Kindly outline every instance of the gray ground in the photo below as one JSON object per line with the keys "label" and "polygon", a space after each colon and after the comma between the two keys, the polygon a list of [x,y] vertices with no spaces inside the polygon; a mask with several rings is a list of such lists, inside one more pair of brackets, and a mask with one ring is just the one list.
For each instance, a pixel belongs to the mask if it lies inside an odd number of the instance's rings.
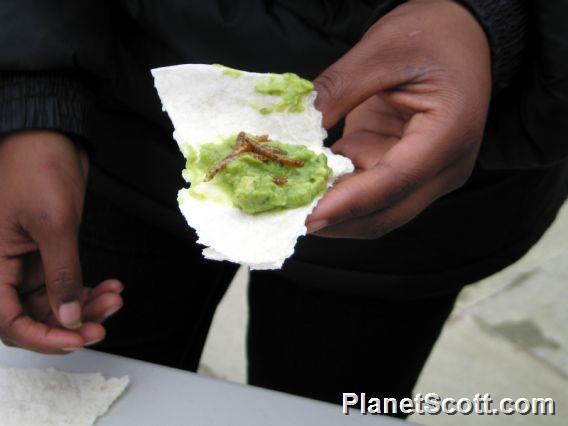
{"label": "gray ground", "polygon": [[[568,293],[568,204],[543,239],[521,261],[491,277],[468,287],[464,290],[421,376],[415,391],[424,393],[435,392],[442,396],[471,397],[476,393],[490,393],[493,399],[505,397],[553,397],[557,403],[557,415],[544,417],[522,416],[485,416],[481,419],[475,416],[414,416],[413,421],[430,425],[471,424],[496,425],[568,425]],[[245,382],[245,360],[244,337],[247,318],[246,293],[247,272],[242,268],[218,309],[206,346],[200,369],[201,373],[238,382]]]}

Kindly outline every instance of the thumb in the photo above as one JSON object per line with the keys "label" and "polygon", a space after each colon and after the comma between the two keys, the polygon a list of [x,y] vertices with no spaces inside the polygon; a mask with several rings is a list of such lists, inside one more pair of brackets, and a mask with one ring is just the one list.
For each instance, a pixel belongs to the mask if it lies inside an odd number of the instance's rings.
{"label": "thumb", "polygon": [[72,225],[56,232],[50,232],[38,241],[45,277],[46,289],[53,314],[64,327],[72,329],[80,328],[82,319],[80,297],[82,290],[82,276],[79,257],[77,230]]}
{"label": "thumb", "polygon": [[392,49],[387,50],[379,46],[375,37],[365,37],[346,54],[328,68],[313,81],[317,96],[315,103],[316,107],[323,115],[323,127],[329,129],[361,103],[381,91],[395,86],[399,83],[400,75],[396,61],[392,58],[393,54]]}

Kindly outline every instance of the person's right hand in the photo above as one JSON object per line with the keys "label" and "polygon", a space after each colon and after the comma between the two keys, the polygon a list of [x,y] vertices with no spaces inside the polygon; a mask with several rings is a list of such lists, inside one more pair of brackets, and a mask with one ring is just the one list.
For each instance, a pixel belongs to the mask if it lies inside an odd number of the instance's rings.
{"label": "person's right hand", "polygon": [[67,353],[84,346],[98,342],[106,335],[101,322],[122,307],[122,284],[116,280],[107,280],[92,288],[83,288],[78,246],[78,231],[82,213],[88,167],[88,159],[85,153],[66,137],[60,134],[46,131],[30,131],[10,134],[0,141],[0,339],[6,344],[44,353]]}

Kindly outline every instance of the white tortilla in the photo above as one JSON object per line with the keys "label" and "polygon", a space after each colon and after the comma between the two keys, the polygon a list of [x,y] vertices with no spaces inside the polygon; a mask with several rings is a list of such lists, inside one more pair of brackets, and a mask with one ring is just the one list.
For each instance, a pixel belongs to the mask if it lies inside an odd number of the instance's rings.
{"label": "white tortilla", "polygon": [[[163,105],[175,127],[174,136],[182,153],[186,154],[189,147],[199,149],[199,145],[219,141],[241,131],[256,135],[267,134],[273,139],[289,144],[303,144],[316,153],[324,153],[328,158],[328,164],[333,171],[328,187],[340,176],[354,170],[350,159],[334,154],[322,145],[327,132],[321,127],[322,115],[314,108],[315,91],[304,98],[304,111],[300,113],[284,113],[274,112],[264,115],[258,112],[258,107],[271,105],[278,101],[279,97],[255,92],[254,85],[268,78],[266,74],[244,72],[237,78],[224,73],[222,68],[210,65],[190,64],[160,68],[152,70],[156,87]],[[177,194],[180,208],[189,225],[196,230],[199,242],[207,247],[202,251],[206,258],[217,260],[227,260],[248,266],[252,269],[276,269],[281,267],[285,259],[292,255],[298,237],[306,234],[305,220],[317,203],[319,197],[309,205],[274,213],[248,214],[227,203],[196,199],[188,194],[185,188]],[[214,191],[211,183],[201,183],[198,188],[203,192]]]}
{"label": "white tortilla", "polygon": [[120,396],[127,386],[129,381],[128,377],[105,379],[100,373],[86,374],[80,374],[68,373],[51,369],[25,369],[0,367],[0,425],[5,426],[62,426],[66,425],[81,426],[93,425],[98,417],[106,413],[112,403]]}

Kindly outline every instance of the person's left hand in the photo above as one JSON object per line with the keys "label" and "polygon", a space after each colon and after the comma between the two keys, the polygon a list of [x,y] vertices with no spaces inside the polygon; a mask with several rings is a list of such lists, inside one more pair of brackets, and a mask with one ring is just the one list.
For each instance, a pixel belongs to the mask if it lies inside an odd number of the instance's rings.
{"label": "person's left hand", "polygon": [[314,81],[318,94],[317,105],[323,114],[325,127],[329,128],[345,116],[346,122],[343,137],[331,147],[334,152],[350,158],[356,167],[355,173],[342,179],[324,196],[307,222],[308,231],[321,236],[351,238],[377,238],[408,222],[439,197],[463,185],[468,178],[476,160],[483,134],[491,90],[490,52],[485,34],[473,16],[459,4],[449,0],[413,0],[400,6],[378,21],[358,44]]}

